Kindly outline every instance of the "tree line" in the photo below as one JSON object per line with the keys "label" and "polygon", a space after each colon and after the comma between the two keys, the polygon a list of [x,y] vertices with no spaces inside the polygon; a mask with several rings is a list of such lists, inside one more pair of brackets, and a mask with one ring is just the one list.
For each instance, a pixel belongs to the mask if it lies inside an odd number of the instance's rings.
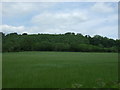
{"label": "tree line", "polygon": [[2,52],[11,52],[28,51],[63,51],[80,52],[116,52],[120,51],[120,47],[119,49],[120,44],[120,40],[118,39],[116,39],[116,40],[105,37],[99,36],[101,35],[96,35],[93,37],[92,37],[88,35],[83,36],[81,33],[78,33],[76,34],[72,32],[68,32],[64,34],[32,34],[22,33],[24,34],[11,33],[6,35],[2,32],[1,31],[2,37]]}

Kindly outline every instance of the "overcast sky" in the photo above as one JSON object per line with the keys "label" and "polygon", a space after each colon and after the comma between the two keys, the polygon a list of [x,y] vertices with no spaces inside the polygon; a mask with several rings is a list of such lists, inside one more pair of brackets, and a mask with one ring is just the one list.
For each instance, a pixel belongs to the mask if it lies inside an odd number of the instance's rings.
{"label": "overcast sky", "polygon": [[92,36],[98,34],[96,35],[100,35],[115,39],[118,38],[118,3],[116,2],[96,2],[98,3],[92,2],[63,2],[65,3],[59,2],[55,2],[57,3],[51,2],[47,3],[49,2],[44,3],[40,2],[36,3],[16,3],[9,2],[5,3],[2,3],[2,25],[0,25],[1,28],[2,26],[2,31],[5,33],[10,33],[15,32],[20,33],[20,34],[25,32],[30,34],[37,33],[46,33],[55,34],[70,32],[80,33],[84,35],[86,35],[87,34]]}

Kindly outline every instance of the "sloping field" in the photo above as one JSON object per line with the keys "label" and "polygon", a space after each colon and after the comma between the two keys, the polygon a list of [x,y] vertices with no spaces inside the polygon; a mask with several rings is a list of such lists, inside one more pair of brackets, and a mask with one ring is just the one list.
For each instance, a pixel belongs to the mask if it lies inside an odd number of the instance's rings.
{"label": "sloping field", "polygon": [[72,52],[17,52],[13,53],[4,53],[3,56],[3,88],[74,88],[78,87],[82,88],[109,87],[116,87],[116,85],[115,84],[118,78],[118,54],[116,53],[90,53]]}

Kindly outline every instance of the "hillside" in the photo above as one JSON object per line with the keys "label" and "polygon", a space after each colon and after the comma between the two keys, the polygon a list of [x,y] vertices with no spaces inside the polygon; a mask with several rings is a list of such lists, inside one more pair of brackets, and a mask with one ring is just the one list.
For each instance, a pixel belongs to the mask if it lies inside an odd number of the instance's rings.
{"label": "hillside", "polygon": [[12,33],[5,35],[6,34],[2,33],[2,40],[3,48],[3,52],[9,52],[26,51],[65,51],[82,52],[117,52],[120,45],[120,40],[116,40],[105,37],[99,36],[101,35],[96,35],[93,37],[92,37],[88,35],[83,36],[83,35],[79,33],[77,34],[69,32],[68,32],[64,34],[30,34],[24,33],[22,34]]}

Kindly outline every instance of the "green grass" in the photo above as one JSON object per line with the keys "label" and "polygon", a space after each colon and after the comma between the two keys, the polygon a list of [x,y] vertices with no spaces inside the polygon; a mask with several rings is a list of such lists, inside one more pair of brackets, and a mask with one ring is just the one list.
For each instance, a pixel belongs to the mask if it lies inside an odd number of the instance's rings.
{"label": "green grass", "polygon": [[113,82],[117,81],[118,77],[118,54],[116,53],[90,53],[70,52],[17,52],[15,53],[4,53],[3,56],[3,88],[71,88],[80,87],[84,88],[103,87],[101,86],[108,87],[114,87],[113,84]]}

